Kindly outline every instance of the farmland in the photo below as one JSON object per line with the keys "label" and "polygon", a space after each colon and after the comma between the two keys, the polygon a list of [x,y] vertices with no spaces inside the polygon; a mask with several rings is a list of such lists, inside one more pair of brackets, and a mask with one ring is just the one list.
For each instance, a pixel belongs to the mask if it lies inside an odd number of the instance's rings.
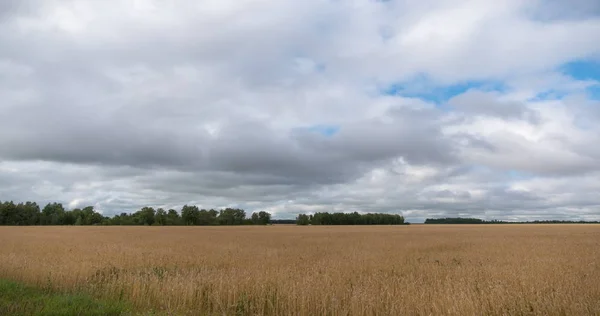
{"label": "farmland", "polygon": [[422,225],[400,226],[300,226],[289,225],[228,227],[75,227],[0,227],[0,278],[59,293],[77,293],[104,300],[126,302],[134,312],[170,315],[478,315],[600,315],[600,225],[539,225]]}

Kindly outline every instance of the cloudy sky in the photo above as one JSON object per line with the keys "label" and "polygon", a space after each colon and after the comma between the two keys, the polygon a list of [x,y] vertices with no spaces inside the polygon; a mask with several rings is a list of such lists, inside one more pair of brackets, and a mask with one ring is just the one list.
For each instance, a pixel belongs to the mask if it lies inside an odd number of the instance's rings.
{"label": "cloudy sky", "polygon": [[596,0],[418,0],[304,0],[1,0],[0,9],[0,200],[62,202],[71,208],[93,205],[106,215],[137,210],[142,206],[178,208],[187,203],[207,208],[233,207],[271,212],[275,218],[293,218],[299,213],[322,211],[361,211],[402,213],[411,223],[438,216],[473,216],[488,219],[520,220],[543,219],[600,219],[600,2]]}

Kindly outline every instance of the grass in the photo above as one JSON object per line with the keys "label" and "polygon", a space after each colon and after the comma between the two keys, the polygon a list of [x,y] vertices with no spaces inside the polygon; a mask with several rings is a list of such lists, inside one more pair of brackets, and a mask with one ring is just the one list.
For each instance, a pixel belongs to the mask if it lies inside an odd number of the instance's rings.
{"label": "grass", "polygon": [[0,315],[32,315],[41,316],[96,315],[101,316],[122,315],[127,313],[127,305],[121,302],[112,302],[96,300],[87,295],[75,294],[63,294],[53,293],[36,288],[28,287],[18,283],[5,280],[0,280]]}
{"label": "grass", "polygon": [[171,315],[600,315],[600,225],[539,225],[443,225],[304,227],[280,225],[265,227],[0,227],[0,277],[57,293],[69,292],[111,302],[128,301],[135,312]]}

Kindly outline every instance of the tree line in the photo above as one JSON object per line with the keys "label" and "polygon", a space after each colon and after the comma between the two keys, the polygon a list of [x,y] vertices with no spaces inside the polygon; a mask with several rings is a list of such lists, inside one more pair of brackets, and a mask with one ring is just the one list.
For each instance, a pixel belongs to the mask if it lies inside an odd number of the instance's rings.
{"label": "tree line", "polygon": [[312,215],[300,214],[296,219],[296,224],[299,225],[405,225],[404,217],[397,214],[375,213],[359,214],[358,212],[348,213],[343,213],[339,212],[335,213],[319,212]]}
{"label": "tree line", "polygon": [[488,221],[476,218],[459,218],[461,217],[453,218],[448,217],[446,218],[429,218],[425,220],[424,224],[589,224],[591,223],[599,225],[600,221],[580,221],[558,220],[546,220],[524,221],[513,222],[496,220],[492,220]]}
{"label": "tree line", "polygon": [[296,224],[296,220],[294,219],[272,219],[271,222],[271,224]]}
{"label": "tree line", "polygon": [[427,224],[482,224],[486,222],[482,220],[477,218],[427,218],[424,223]]}
{"label": "tree line", "polygon": [[262,225],[271,224],[271,214],[263,211],[252,213],[248,219],[244,210],[236,208],[226,208],[218,211],[214,209],[200,209],[196,206],[190,205],[183,206],[180,212],[173,209],[165,210],[161,208],[144,207],[135,213],[122,213],[109,218],[94,210],[93,205],[82,208],[76,208],[72,210],[66,210],[61,203],[49,203],[42,208],[35,202],[15,203],[11,201],[0,202],[0,225],[152,225],[156,226],[169,225]]}

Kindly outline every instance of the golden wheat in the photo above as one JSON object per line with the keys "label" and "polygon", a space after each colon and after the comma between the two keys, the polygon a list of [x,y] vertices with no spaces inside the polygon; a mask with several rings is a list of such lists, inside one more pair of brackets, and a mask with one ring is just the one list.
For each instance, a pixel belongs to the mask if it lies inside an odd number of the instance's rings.
{"label": "golden wheat", "polygon": [[307,227],[277,225],[266,227],[0,227],[0,277],[19,281],[38,286],[50,286],[58,290],[83,291],[102,298],[129,300],[139,312],[153,310],[176,315],[511,315],[600,315],[600,225],[442,225]]}

